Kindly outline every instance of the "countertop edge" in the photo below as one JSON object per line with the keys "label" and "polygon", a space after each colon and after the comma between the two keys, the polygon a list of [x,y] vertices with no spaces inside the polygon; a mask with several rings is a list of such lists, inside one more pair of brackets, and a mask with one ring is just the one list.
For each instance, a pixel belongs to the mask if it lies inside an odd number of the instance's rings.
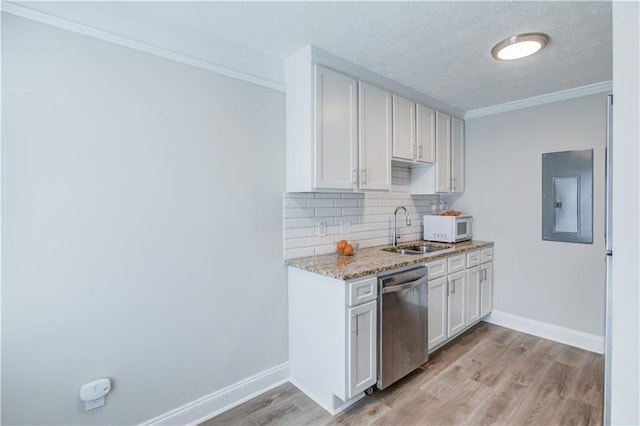
{"label": "countertop edge", "polygon": [[[452,246],[441,251],[419,255],[406,255],[387,252],[383,250],[391,246],[378,246],[359,250],[353,257],[341,256],[337,254],[332,254],[292,259],[284,261],[287,266],[296,268],[343,281],[349,281],[416,264],[425,263],[438,259],[494,246],[494,242],[474,240],[450,245]],[[407,246],[413,244],[424,244],[426,241],[420,240],[400,245]]]}

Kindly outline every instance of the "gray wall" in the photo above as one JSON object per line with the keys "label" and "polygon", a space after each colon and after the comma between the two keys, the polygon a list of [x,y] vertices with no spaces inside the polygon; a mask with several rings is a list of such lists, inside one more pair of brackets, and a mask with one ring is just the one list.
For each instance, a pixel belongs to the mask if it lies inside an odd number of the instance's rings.
{"label": "gray wall", "polygon": [[[474,238],[495,241],[495,275],[494,308],[499,311],[599,336],[604,336],[604,315],[605,277],[603,223],[604,205],[604,150],[606,142],[606,94],[601,94],[564,101],[468,120],[466,124],[466,193],[455,203],[455,207],[474,214]],[[594,212],[593,227],[594,243],[590,245],[541,241],[541,155],[546,152],[588,149],[594,148]]]}
{"label": "gray wall", "polygon": [[[287,361],[286,270],[282,263],[282,196],[285,186],[285,94],[9,15],[2,15],[2,227],[3,231],[2,310],[2,424],[130,424],[144,421],[252,375]],[[79,404],[79,385],[104,375],[115,379],[106,407],[85,413]]]}

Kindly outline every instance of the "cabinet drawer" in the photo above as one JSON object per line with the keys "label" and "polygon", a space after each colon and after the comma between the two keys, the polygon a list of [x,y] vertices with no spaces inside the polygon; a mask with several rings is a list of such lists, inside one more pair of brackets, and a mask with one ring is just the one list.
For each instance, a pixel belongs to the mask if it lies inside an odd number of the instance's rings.
{"label": "cabinet drawer", "polygon": [[442,259],[427,263],[426,266],[428,269],[428,280],[430,280],[444,276],[447,274],[447,259]]}
{"label": "cabinet drawer", "polygon": [[485,263],[493,260],[493,247],[488,247],[490,248],[485,248],[481,250],[481,263]]}
{"label": "cabinet drawer", "polygon": [[467,254],[467,258],[466,260],[467,264],[467,268],[469,268],[477,265],[480,264],[481,253],[480,250],[472,252],[468,253]]}
{"label": "cabinet drawer", "polygon": [[377,277],[372,277],[366,279],[349,283],[348,296],[348,302],[349,306],[353,306],[376,299],[377,295]]}
{"label": "cabinet drawer", "polygon": [[465,253],[460,255],[452,256],[448,258],[448,272],[449,274],[461,271],[466,269],[466,257]]}

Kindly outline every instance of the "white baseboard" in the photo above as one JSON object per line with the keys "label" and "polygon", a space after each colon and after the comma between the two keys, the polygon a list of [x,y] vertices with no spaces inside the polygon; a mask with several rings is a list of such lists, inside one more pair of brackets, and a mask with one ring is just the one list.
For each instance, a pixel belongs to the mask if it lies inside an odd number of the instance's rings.
{"label": "white baseboard", "polygon": [[287,362],[264,371],[234,384],[193,401],[150,420],[144,422],[139,426],[156,425],[196,425],[255,397],[288,381],[289,375],[289,363]]}
{"label": "white baseboard", "polygon": [[484,321],[532,335],[576,347],[600,354],[604,354],[604,338],[601,336],[594,335],[571,329],[503,312],[499,311],[493,311],[489,316],[483,319]]}

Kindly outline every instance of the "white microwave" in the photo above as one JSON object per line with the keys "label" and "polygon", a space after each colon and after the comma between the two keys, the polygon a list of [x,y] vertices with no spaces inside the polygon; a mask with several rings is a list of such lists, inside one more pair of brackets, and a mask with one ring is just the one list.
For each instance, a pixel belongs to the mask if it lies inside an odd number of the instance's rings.
{"label": "white microwave", "polygon": [[424,240],[453,243],[472,239],[472,226],[473,218],[469,215],[450,216],[430,215],[425,215],[423,219]]}

